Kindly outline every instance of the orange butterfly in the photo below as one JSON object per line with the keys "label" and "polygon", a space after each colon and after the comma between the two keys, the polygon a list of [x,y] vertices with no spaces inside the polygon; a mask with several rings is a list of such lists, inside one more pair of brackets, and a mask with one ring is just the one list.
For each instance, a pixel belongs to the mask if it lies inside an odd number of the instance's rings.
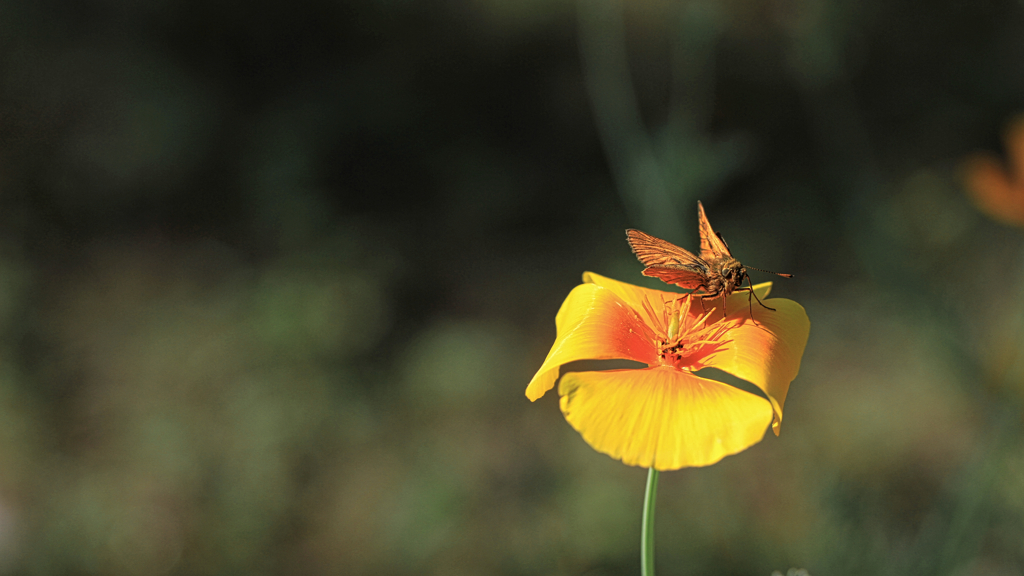
{"label": "orange butterfly", "polygon": [[[727,296],[736,290],[748,291],[765,309],[775,311],[762,303],[754,292],[745,267],[733,257],[723,237],[714,232],[705,214],[702,204],[698,200],[698,214],[701,245],[699,257],[678,246],[635,229],[627,229],[627,239],[634,253],[646,267],[641,273],[646,276],[659,278],[664,282],[702,293],[701,302],[705,299]],[[751,268],[789,278],[794,276]],[[744,279],[748,281],[748,287],[741,287]]]}

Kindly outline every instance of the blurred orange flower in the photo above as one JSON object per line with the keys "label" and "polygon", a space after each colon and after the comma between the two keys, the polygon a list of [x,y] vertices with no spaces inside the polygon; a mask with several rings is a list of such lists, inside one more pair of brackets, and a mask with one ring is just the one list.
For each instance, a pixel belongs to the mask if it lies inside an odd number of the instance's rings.
{"label": "blurred orange flower", "polygon": [[[624,283],[587,272],[583,284],[572,290],[556,315],[557,338],[546,359],[525,390],[532,402],[554,387],[562,364],[585,359],[628,359],[646,364],[647,368],[566,373],[559,384],[560,406],[567,420],[593,448],[627,464],[665,470],[709,465],[761,441],[769,422],[777,435],[790,382],[797,376],[811,325],[803,308],[795,302],[776,298],[764,303],[777,310],[773,312],[755,306],[753,323],[746,293],[732,294],[724,304],[731,313],[724,317],[721,306],[704,313],[699,300],[683,294],[652,290]],[[706,367],[716,368],[750,382],[764,392],[764,397],[692,373]],[[759,298],[766,298],[772,283],[755,286]]]}
{"label": "blurred orange flower", "polygon": [[1024,114],[1014,119],[1007,127],[1004,137],[1009,166],[1005,165],[1001,159],[992,153],[976,153],[966,159],[964,174],[965,184],[974,202],[979,209],[994,219],[1009,224],[1024,226]]}

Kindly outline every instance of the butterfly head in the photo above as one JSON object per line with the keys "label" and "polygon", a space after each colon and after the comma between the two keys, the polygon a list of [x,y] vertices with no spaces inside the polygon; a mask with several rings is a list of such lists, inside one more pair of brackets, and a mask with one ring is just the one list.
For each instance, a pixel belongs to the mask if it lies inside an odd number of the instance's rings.
{"label": "butterfly head", "polygon": [[711,268],[707,278],[706,284],[707,292],[714,295],[722,294],[727,295],[731,294],[735,289],[740,287],[743,281],[748,277],[744,266],[738,261],[732,258],[725,258],[715,262],[709,263]]}
{"label": "butterfly head", "polygon": [[732,293],[734,289],[740,287],[742,283],[748,276],[745,267],[738,261],[734,259],[724,264],[722,268],[722,275],[724,283],[724,292],[728,294]]}

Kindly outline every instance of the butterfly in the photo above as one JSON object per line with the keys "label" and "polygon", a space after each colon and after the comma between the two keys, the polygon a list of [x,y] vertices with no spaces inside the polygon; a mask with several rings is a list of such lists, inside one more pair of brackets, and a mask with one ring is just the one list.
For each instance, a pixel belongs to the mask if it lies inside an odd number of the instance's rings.
{"label": "butterfly", "polygon": [[[646,276],[658,278],[667,283],[691,290],[695,293],[699,292],[703,308],[703,300],[727,296],[737,290],[746,291],[763,307],[772,311],[776,310],[763,304],[754,292],[746,267],[733,257],[723,237],[712,229],[701,204],[698,200],[698,216],[700,239],[700,256],[673,244],[635,229],[627,229],[627,240],[636,256],[646,267],[641,273]],[[751,269],[790,278],[794,275],[771,272],[751,267]],[[747,287],[741,286],[744,279],[749,283]]]}

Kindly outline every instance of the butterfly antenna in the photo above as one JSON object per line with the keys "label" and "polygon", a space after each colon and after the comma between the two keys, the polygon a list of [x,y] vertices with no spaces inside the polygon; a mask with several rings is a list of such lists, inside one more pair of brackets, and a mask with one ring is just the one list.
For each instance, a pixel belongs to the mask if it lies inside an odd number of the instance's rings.
{"label": "butterfly antenna", "polygon": [[757,268],[750,266],[745,266],[745,268],[756,270],[762,272],[774,274],[782,277],[789,278],[793,278],[794,275],[786,273],[780,273],[766,270]]}

